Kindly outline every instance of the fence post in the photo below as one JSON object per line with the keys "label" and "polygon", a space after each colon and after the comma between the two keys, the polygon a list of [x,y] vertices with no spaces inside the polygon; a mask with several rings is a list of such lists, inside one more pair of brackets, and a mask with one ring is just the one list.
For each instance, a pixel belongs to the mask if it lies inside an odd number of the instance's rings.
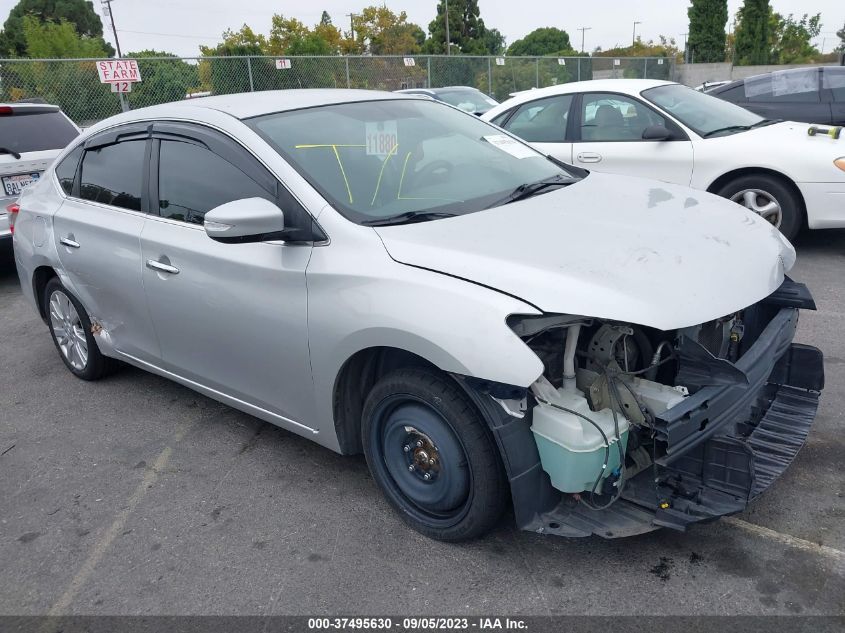
{"label": "fence post", "polygon": [[492,83],[492,69],[491,58],[488,56],[487,60],[488,64],[488,95],[492,97],[493,96]]}
{"label": "fence post", "polygon": [[578,61],[577,80],[581,82],[581,57],[577,57]]}
{"label": "fence post", "polygon": [[538,56],[535,60],[535,88],[540,88],[539,81],[539,77],[540,59]]}
{"label": "fence post", "polygon": [[253,76],[251,64],[251,58],[247,57],[248,76],[249,80],[250,92],[254,92]]}
{"label": "fence post", "polygon": [[648,62],[648,58],[645,58],[644,61],[644,74],[643,78],[646,79],[648,78],[647,73]]}
{"label": "fence post", "polygon": [[345,56],[345,65],[346,81],[347,89],[351,88],[350,75],[349,64],[349,60],[348,56]]}
{"label": "fence post", "polygon": [[431,81],[431,56],[427,56],[427,86],[429,89],[432,88]]}

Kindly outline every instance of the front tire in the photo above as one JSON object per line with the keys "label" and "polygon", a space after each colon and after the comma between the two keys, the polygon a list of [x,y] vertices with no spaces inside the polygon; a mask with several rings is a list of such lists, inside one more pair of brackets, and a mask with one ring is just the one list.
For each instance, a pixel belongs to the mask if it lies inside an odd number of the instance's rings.
{"label": "front tire", "polygon": [[507,482],[495,443],[485,422],[465,394],[448,378],[430,370],[418,369],[402,369],[387,375],[376,383],[365,402],[362,425],[362,441],[367,462],[373,477],[390,503],[408,525],[428,537],[444,541],[459,541],[478,537],[489,531],[499,520],[507,502]]}
{"label": "front tire", "polygon": [[101,379],[115,368],[117,361],[106,357],[101,354],[92,333],[92,328],[89,316],[79,301],[55,277],[47,283],[44,293],[44,304],[51,335],[60,356],[68,369],[78,378],[91,381]]}
{"label": "front tire", "polygon": [[780,230],[783,235],[791,241],[797,236],[803,224],[804,216],[802,205],[799,197],[782,179],[766,174],[750,174],[732,180],[720,189],[717,194],[744,206],[762,217]]}

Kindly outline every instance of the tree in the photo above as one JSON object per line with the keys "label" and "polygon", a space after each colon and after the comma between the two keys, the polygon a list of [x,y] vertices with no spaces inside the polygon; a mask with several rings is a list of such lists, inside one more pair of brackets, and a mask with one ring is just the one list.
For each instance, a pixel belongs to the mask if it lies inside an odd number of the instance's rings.
{"label": "tree", "polygon": [[483,37],[485,50],[488,55],[502,55],[505,51],[505,37],[498,29],[492,28],[494,29],[486,29]]}
{"label": "tree", "polygon": [[523,38],[515,41],[508,48],[508,55],[515,56],[573,55],[577,53],[572,49],[569,36],[567,32],[554,27],[545,27],[536,29],[528,34]]}
{"label": "tree", "polygon": [[819,35],[821,28],[821,19],[820,14],[810,17],[806,14],[798,21],[790,14],[785,18],[779,14],[774,14],[774,19],[770,22],[775,26],[771,30],[771,49],[770,62],[782,64],[796,64],[814,62],[822,53],[811,44],[811,40]]}
{"label": "tree", "polygon": [[727,0],[692,0],[692,5],[688,8],[689,26],[689,31],[687,43],[690,61],[699,62],[723,62],[725,58],[726,33],[725,28],[728,18],[728,11]]}
{"label": "tree", "polygon": [[[251,87],[248,72],[248,65],[241,59],[211,59],[201,61],[199,70],[204,86],[217,94],[225,94],[249,91]],[[248,25],[244,24],[239,31],[226,30],[223,34],[223,41],[214,46],[200,46],[201,53],[206,57],[257,56],[266,54],[267,48],[267,39],[261,34],[256,34]]]}
{"label": "tree", "polygon": [[103,39],[99,37],[85,37],[78,34],[74,25],[62,18],[59,22],[47,21],[40,21],[37,17],[28,15],[21,20],[23,40],[25,47],[24,52],[25,56],[31,58],[71,58],[104,57],[108,55]]}
{"label": "tree", "polygon": [[735,43],[734,60],[737,65],[755,65],[768,64],[771,59],[771,28],[770,17],[772,13],[768,0],[745,0],[737,15],[737,24],[735,36]]}
{"label": "tree", "polygon": [[[134,84],[132,91],[128,96],[129,102],[132,108],[137,108],[184,99],[186,94],[193,91],[199,87],[199,76],[197,66],[185,62],[171,53],[153,50],[143,50],[128,53],[127,57],[138,60],[142,81]],[[167,58],[165,59],[148,59],[150,58]]]}
{"label": "tree", "polygon": [[[449,37],[451,50],[465,54],[474,55],[481,55],[490,54],[488,44],[492,43],[485,39],[486,28],[481,18],[477,0],[452,0],[448,3],[449,15]],[[435,18],[429,25],[429,37],[426,41],[425,52],[436,54],[446,54],[446,0],[438,0],[437,13]]]}
{"label": "tree", "polygon": [[107,57],[114,55],[114,49],[102,39],[103,33],[102,23],[99,16],[95,13],[92,2],[88,0],[20,0],[10,13],[0,33],[0,57],[21,57],[26,55],[26,44],[24,30],[24,17],[31,16],[43,23],[50,22],[59,23],[63,20],[72,25],[80,38],[99,39]]}
{"label": "tree", "polygon": [[838,31],[836,33],[840,40],[840,44],[835,48],[835,52],[845,53],[845,24],[843,24],[843,27]]}
{"label": "tree", "polygon": [[387,55],[413,54],[420,52],[422,44],[425,40],[425,33],[418,25],[408,22],[406,12],[395,13],[383,5],[365,7],[354,18],[354,39],[350,36],[346,52],[358,54]]}

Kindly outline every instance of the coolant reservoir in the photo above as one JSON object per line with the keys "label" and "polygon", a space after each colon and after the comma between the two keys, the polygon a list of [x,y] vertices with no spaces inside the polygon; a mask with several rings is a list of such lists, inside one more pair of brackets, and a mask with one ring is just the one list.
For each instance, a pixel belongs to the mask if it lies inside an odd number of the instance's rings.
{"label": "coolant reservoir", "polygon": [[617,412],[619,439],[617,439],[612,410],[591,411],[586,398],[578,390],[566,391],[562,389],[557,390],[549,383],[541,378],[542,384],[535,384],[535,392],[538,398],[584,415],[601,428],[610,443],[608,461],[605,468],[605,440],[597,429],[583,418],[546,404],[541,403],[534,407],[532,429],[538,447],[542,468],[550,477],[552,485],[560,491],[571,493],[590,491],[600,473],[605,478],[620,466],[619,448],[616,443],[620,441],[624,456],[629,427],[629,420]]}

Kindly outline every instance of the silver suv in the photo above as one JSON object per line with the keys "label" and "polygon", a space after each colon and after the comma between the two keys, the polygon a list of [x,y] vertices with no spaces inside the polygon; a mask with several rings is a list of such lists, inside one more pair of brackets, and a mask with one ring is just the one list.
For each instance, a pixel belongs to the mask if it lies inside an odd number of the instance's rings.
{"label": "silver suv", "polygon": [[784,277],[795,261],[794,249],[769,223],[740,206],[710,194],[654,181],[588,172],[551,160],[505,132],[449,105],[420,97],[366,91],[310,90],[211,97],[132,111],[102,122],[69,147],[41,180],[23,191],[14,234],[16,264],[24,294],[43,317],[65,366],[83,380],[102,378],[121,361],[153,372],[344,454],[364,454],[376,482],[403,519],[430,537],[456,541],[489,531],[510,501],[520,528],[559,535],[620,537],[664,527],[677,528],[741,510],[783,472],[807,438],[823,383],[822,357],[818,349],[792,343],[799,308],[814,308],[807,288]]}
{"label": "silver suv", "polygon": [[57,106],[31,103],[0,103],[0,242],[10,237],[9,208],[19,196],[24,187],[37,180],[65,146],[79,134],[79,129]]}

